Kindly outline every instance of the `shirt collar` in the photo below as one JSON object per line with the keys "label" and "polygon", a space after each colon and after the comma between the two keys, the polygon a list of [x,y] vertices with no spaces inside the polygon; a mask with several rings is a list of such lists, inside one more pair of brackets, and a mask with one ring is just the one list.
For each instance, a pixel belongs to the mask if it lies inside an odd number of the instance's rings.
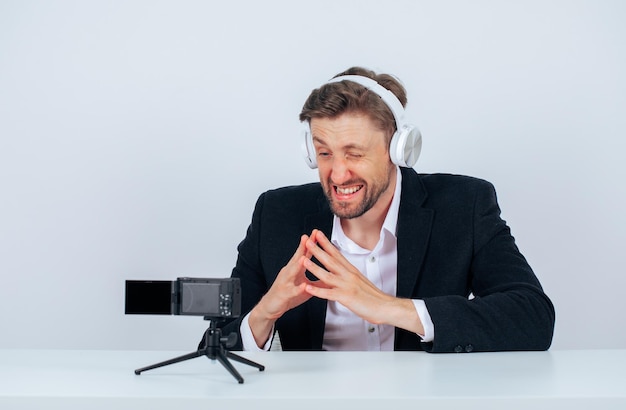
{"label": "shirt collar", "polygon": [[[380,240],[384,239],[386,233],[394,237],[395,238],[397,230],[398,214],[399,210],[401,193],[402,177],[400,168],[396,165],[396,184],[394,194],[389,208],[382,227],[381,229]],[[331,234],[331,242],[340,249],[348,250],[354,252],[358,250],[353,247],[361,248],[346,236],[341,227],[340,218],[335,215],[333,217],[333,226]]]}

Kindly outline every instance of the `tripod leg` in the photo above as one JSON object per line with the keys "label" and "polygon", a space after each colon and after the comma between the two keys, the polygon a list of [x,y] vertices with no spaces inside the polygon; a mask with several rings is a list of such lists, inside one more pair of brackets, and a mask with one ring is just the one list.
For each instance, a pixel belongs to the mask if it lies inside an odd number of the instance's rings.
{"label": "tripod leg", "polygon": [[229,361],[223,351],[219,350],[216,353],[216,358],[237,380],[239,384],[245,383],[243,378],[240,374]]}
{"label": "tripod leg", "polygon": [[142,368],[135,370],[135,375],[140,375],[144,371],[146,371],[165,366],[176,363],[195,358],[200,356],[205,355],[205,350],[200,350],[181,356],[171,359]]}
{"label": "tripod leg", "polygon": [[246,364],[250,366],[255,367],[259,369],[259,371],[264,371],[265,367],[264,366],[260,364],[243,357],[229,351],[226,351],[226,356],[231,359],[241,363]]}

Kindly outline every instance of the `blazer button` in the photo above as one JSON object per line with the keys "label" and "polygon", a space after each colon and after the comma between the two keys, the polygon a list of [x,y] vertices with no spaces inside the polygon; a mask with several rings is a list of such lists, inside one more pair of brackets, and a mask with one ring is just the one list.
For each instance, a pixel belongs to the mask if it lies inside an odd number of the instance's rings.
{"label": "blazer button", "polygon": [[456,353],[460,353],[463,352],[463,347],[461,345],[457,345],[454,349],[455,354]]}
{"label": "blazer button", "polygon": [[468,344],[467,346],[466,344],[465,350],[467,353],[471,353],[474,349],[473,345],[472,344]]}

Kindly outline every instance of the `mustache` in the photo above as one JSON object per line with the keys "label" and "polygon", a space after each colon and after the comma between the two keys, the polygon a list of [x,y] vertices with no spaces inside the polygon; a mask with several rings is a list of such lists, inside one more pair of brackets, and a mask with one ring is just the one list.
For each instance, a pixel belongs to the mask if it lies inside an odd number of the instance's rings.
{"label": "mustache", "polygon": [[365,181],[364,181],[360,179],[355,179],[346,181],[340,184],[335,183],[331,180],[329,179],[327,180],[327,184],[330,188],[330,186],[337,186],[339,187],[357,185],[366,185]]}

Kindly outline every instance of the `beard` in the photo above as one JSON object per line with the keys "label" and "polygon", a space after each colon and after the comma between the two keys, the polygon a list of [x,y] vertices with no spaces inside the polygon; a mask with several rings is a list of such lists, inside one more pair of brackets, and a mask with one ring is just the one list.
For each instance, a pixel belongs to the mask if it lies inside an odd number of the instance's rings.
{"label": "beard", "polygon": [[338,217],[344,219],[353,219],[361,216],[371,209],[377,203],[380,198],[387,190],[391,182],[393,167],[390,166],[385,179],[374,180],[370,185],[361,179],[356,179],[348,181],[343,185],[362,185],[361,191],[363,191],[363,199],[359,202],[355,204],[345,201],[339,201],[335,199],[333,195],[334,191],[334,184],[328,179],[324,185],[324,192],[332,212]]}

